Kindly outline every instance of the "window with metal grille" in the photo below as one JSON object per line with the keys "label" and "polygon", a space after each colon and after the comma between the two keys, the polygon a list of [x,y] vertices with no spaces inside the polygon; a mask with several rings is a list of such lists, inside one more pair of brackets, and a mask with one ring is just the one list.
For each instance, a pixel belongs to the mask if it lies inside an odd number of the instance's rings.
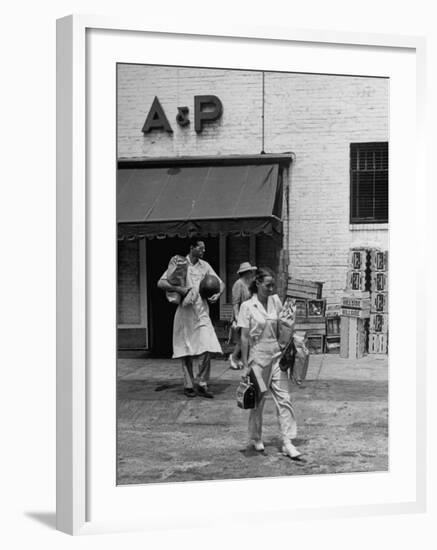
{"label": "window with metal grille", "polygon": [[350,223],[388,223],[388,142],[374,142],[372,143],[351,143],[350,148],[350,179],[351,183],[350,198]]}

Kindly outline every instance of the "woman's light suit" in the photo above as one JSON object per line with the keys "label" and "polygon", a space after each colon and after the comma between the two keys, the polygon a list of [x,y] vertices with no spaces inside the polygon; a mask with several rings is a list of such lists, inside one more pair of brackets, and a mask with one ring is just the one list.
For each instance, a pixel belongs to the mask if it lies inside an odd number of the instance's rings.
{"label": "woman's light suit", "polygon": [[289,395],[289,382],[288,373],[283,371],[279,368],[280,348],[277,340],[278,318],[282,305],[278,295],[268,296],[267,312],[255,293],[252,298],[241,304],[238,320],[238,327],[249,329],[249,349],[248,366],[252,369],[260,394],[260,399],[255,409],[251,409],[249,417],[249,437],[253,440],[262,440],[262,414],[266,396],[269,389],[275,404],[281,436],[284,443],[296,437],[297,429],[296,419]]}

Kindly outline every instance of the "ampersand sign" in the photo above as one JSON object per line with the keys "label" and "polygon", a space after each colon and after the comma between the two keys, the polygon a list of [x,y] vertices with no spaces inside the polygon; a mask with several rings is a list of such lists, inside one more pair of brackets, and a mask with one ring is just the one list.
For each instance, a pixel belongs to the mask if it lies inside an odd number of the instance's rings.
{"label": "ampersand sign", "polygon": [[176,117],[176,122],[177,122],[179,126],[183,127],[187,126],[190,122],[189,117],[188,119],[189,109],[186,105],[182,107],[177,107],[178,111],[178,113]]}

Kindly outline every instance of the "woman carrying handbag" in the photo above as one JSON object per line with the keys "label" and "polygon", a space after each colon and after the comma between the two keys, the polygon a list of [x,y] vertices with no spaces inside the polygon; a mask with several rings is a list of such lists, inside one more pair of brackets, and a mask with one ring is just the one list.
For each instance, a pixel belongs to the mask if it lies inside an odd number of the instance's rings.
{"label": "woman carrying handbag", "polygon": [[282,353],[278,340],[278,327],[280,315],[283,308],[278,295],[274,294],[275,280],[273,272],[267,268],[258,268],[254,280],[250,287],[252,297],[241,305],[238,320],[238,326],[241,330],[241,349],[243,368],[242,377],[245,381],[249,375],[256,388],[258,396],[256,407],[250,410],[249,417],[249,437],[252,445],[258,451],[264,451],[264,445],[262,439],[262,417],[265,400],[268,390],[271,394],[276,408],[282,442],[282,452],[290,458],[299,460],[301,454],[292,442],[297,433],[297,425],[288,390],[289,380],[286,370],[281,370],[280,363]]}

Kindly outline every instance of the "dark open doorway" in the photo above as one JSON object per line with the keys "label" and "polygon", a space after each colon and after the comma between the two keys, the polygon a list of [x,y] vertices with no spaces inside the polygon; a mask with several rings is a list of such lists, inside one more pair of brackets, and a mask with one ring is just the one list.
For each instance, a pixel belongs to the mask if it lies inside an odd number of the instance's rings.
{"label": "dark open doorway", "polygon": [[[146,252],[148,309],[149,329],[149,349],[152,355],[158,357],[172,357],[172,338],[173,320],[176,306],[166,300],[165,293],[157,288],[157,282],[166,269],[170,259],[174,254],[186,255],[189,251],[189,240],[184,238],[147,239]],[[206,247],[204,259],[210,263],[214,270],[219,274],[219,237],[202,237]],[[210,314],[213,322],[219,319],[219,303],[210,306]]]}

